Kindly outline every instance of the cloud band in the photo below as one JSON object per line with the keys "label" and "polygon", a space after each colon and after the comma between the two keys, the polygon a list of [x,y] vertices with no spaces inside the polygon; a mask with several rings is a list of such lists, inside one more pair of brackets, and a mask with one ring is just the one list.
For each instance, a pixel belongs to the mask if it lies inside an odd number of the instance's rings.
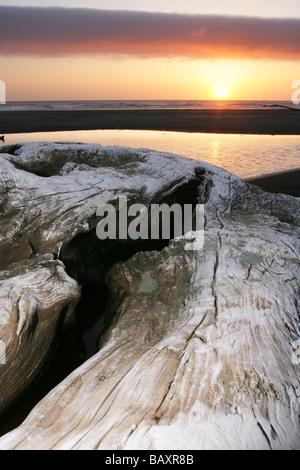
{"label": "cloud band", "polygon": [[182,57],[198,59],[205,58],[228,58],[277,59],[296,60],[300,58],[300,19],[272,19],[244,17],[205,15],[192,15],[161,13],[109,10],[53,8],[19,7],[1,6],[0,11],[0,52],[1,56],[17,55],[40,56],[50,57],[88,54],[137,56],[142,57]]}

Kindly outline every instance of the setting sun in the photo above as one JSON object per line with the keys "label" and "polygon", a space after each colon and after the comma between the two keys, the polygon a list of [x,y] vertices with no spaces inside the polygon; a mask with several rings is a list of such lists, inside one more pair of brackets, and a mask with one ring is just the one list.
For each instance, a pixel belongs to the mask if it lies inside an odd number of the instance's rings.
{"label": "setting sun", "polygon": [[230,93],[230,89],[227,87],[223,86],[219,86],[219,87],[214,88],[213,92],[215,97],[218,99],[222,100],[227,99]]}

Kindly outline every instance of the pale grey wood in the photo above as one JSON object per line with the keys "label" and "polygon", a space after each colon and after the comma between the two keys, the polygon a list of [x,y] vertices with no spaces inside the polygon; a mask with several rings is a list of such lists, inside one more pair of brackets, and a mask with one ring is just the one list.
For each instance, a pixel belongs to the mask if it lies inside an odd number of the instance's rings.
{"label": "pale grey wood", "polygon": [[[37,194],[42,190],[46,202],[58,208],[59,230],[54,231],[55,219],[49,224],[51,236],[46,241],[46,229],[36,237],[38,250],[43,251],[68,241],[82,230],[89,230],[93,211],[98,203],[112,200],[112,191],[123,194],[147,195],[148,203],[195,177],[199,179],[199,201],[205,204],[206,225],[204,248],[198,251],[186,251],[185,247],[192,234],[176,239],[162,251],[138,253],[126,262],[116,264],[109,273],[110,295],[119,300],[117,311],[112,311],[112,323],[99,345],[99,352],[70,375],[40,402],[21,426],[0,439],[0,449],[300,449],[299,406],[299,389],[300,366],[295,359],[295,345],[299,339],[299,269],[300,199],[265,193],[222,170],[204,163],[144,150],[107,149],[99,148],[84,146],[85,165],[64,162],[64,169],[59,170],[61,177],[52,176],[44,178],[34,175]],[[56,144],[25,145],[19,152],[28,179],[28,168],[36,163],[37,156],[46,161],[60,149]],[[78,147],[67,144],[71,150],[65,149],[66,157],[73,161],[79,158]],[[112,173],[99,172],[100,160],[114,167]],[[86,188],[89,202],[80,194],[76,185]],[[5,155],[8,166],[18,157]],[[63,185],[66,191],[63,200],[59,195]],[[93,157],[94,167],[90,167],[89,152]],[[13,184],[10,191],[17,192]]]}

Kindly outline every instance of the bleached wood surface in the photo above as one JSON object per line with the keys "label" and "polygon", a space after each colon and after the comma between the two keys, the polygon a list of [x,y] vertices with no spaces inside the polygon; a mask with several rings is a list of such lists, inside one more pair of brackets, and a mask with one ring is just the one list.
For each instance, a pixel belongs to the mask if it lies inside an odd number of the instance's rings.
{"label": "bleached wood surface", "polygon": [[0,321],[0,339],[5,345],[5,359],[4,364],[0,365],[0,410],[5,410],[14,403],[15,399],[25,391],[37,377],[45,365],[56,344],[59,328],[66,316],[66,321],[72,321],[74,309],[80,297],[80,289],[77,283],[66,274],[63,264],[49,255],[43,255],[32,260],[14,265],[11,269],[0,273],[0,304],[1,308]]}
{"label": "bleached wood surface", "polygon": [[[91,227],[95,204],[110,201],[118,186],[118,194],[132,193],[148,202],[169,192],[197,174],[199,181],[199,202],[205,203],[205,242],[202,251],[188,251],[184,249],[188,237],[178,238],[162,251],[138,253],[127,262],[116,264],[109,273],[110,296],[120,302],[112,323],[102,340],[97,354],[76,370],[39,403],[20,427],[0,439],[1,449],[299,449],[300,366],[294,359],[295,343],[299,338],[299,268],[300,200],[286,196],[266,194],[224,171],[210,165],[154,152],[113,149],[97,149],[98,157],[87,159],[88,153],[95,155],[95,146],[84,146],[85,165],[78,166],[65,162],[65,169],[60,176],[41,177],[27,173],[39,156],[49,170],[49,156],[58,154],[62,147],[52,144],[28,145],[16,155],[3,157],[18,184],[10,186],[12,192],[20,191],[20,181],[24,182],[22,190],[42,192],[46,207],[38,217],[44,217],[49,207],[55,207],[59,223],[55,220],[37,233],[35,253],[53,251],[66,239],[70,240],[78,233]],[[80,153],[77,146],[64,150],[67,159],[78,160]],[[24,170],[14,168],[11,162],[22,160]],[[110,175],[103,170],[103,161],[113,169]],[[83,196],[82,187],[92,192],[88,200]],[[133,156],[124,163],[123,154]],[[65,190],[63,199],[59,196],[62,186]]]}

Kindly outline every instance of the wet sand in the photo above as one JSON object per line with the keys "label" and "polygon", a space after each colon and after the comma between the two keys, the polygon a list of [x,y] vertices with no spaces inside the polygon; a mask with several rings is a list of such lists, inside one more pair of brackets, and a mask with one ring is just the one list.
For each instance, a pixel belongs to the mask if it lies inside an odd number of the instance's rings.
{"label": "wet sand", "polygon": [[296,197],[300,197],[300,168],[296,168],[298,169],[269,174],[260,176],[260,177],[245,179],[250,183],[256,185],[265,191],[274,193],[278,193],[287,194]]}
{"label": "wet sand", "polygon": [[4,111],[0,110],[0,134],[34,132],[90,130],[103,129],[157,130],[170,131],[214,133],[241,134],[257,134],[300,135],[300,114],[298,110],[278,109],[210,110],[177,110],[166,109],[160,110],[95,110],[73,111]]}

